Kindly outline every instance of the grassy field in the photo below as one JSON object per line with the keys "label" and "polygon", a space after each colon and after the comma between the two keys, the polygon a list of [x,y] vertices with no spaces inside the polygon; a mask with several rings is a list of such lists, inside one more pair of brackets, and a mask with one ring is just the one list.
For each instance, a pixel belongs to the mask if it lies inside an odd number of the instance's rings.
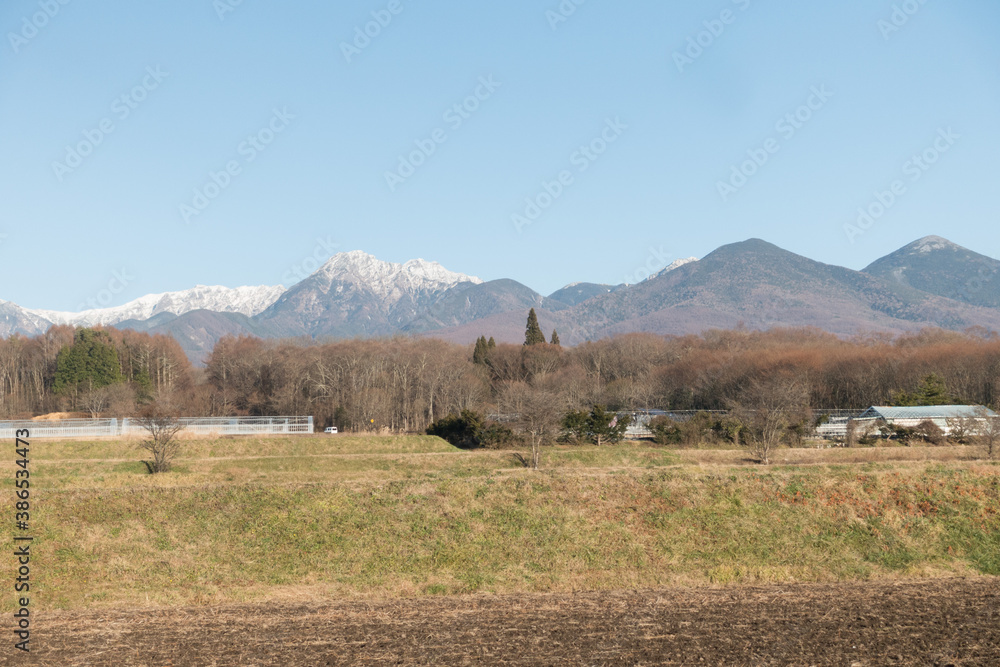
{"label": "grassy field", "polygon": [[[545,449],[541,472],[525,471],[510,452],[458,450],[438,439],[424,436],[360,437],[336,436],[188,440],[173,473],[148,476],[133,443],[33,441],[31,471],[34,592],[42,608],[79,609],[114,606],[211,604],[242,601],[368,598],[465,593],[561,592],[658,586],[805,581],[830,581],[1000,574],[1000,465],[971,460],[964,450],[905,448],[858,461],[861,450],[780,450],[770,468],[745,464],[743,452],[670,451],[641,444]],[[4,490],[13,499],[13,454],[1,464]],[[0,537],[10,545],[10,521],[4,521]]]}

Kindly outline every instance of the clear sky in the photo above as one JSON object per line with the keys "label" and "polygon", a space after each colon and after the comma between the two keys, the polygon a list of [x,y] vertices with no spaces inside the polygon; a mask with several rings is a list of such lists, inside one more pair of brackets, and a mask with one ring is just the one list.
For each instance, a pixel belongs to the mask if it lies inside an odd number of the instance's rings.
{"label": "clear sky", "polygon": [[[992,0],[845,0],[834,2],[739,0],[689,2],[584,0],[277,2],[261,0],[7,0],[0,5],[0,261],[4,274],[0,298],[27,307],[71,310],[112,284],[115,306],[143,294],[206,285],[288,284],[334,251],[360,249],[392,262],[421,257],[485,279],[513,278],[547,294],[572,281],[635,282],[674,257],[703,256],[720,245],[756,236],[817,260],[857,268],[917,238],[934,233],[983,253],[1000,258],[1000,4]],[[859,206],[878,214],[857,225]]]}

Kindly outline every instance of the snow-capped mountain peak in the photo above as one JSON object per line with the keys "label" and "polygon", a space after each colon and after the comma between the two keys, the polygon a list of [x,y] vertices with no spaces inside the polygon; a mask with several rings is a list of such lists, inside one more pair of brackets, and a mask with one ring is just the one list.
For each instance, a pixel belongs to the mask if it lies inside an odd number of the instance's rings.
{"label": "snow-capped mountain peak", "polygon": [[273,304],[285,291],[284,286],[246,286],[234,288],[199,285],[187,290],[146,295],[120,306],[84,310],[80,312],[70,312],[24,309],[28,313],[56,324],[70,324],[78,326],[112,325],[128,320],[144,320],[165,312],[179,315],[201,309],[254,316]]}
{"label": "snow-capped mountain peak", "polygon": [[387,295],[402,287],[410,291],[435,291],[447,289],[466,282],[480,285],[483,281],[476,277],[450,271],[438,263],[421,259],[410,260],[402,264],[384,261],[362,251],[352,251],[336,254],[316,272],[331,282],[335,280],[344,282],[357,283],[367,287],[377,294]]}
{"label": "snow-capped mountain peak", "polygon": [[698,261],[698,258],[694,257],[690,257],[688,258],[678,259],[674,261],[669,265],[660,271],[650,276],[647,280],[649,280],[669,273],[685,265]]}
{"label": "snow-capped mountain peak", "polygon": [[960,247],[944,238],[943,237],[931,235],[923,238],[917,241],[913,244],[913,251],[920,253],[929,253],[935,250],[949,249],[952,248],[956,249]]}

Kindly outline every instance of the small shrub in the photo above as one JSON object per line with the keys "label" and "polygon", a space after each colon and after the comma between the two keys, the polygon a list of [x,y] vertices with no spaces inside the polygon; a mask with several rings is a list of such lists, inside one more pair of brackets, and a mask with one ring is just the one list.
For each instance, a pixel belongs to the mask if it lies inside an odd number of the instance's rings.
{"label": "small shrub", "polygon": [[656,444],[663,445],[675,445],[680,444],[683,440],[680,424],[667,416],[658,416],[653,418],[649,421],[648,426],[653,435],[653,440]]}
{"label": "small shrub", "polygon": [[599,445],[603,443],[617,444],[624,438],[625,432],[631,421],[631,415],[626,414],[620,415],[613,411],[607,411],[602,405],[594,405],[590,411],[574,410],[565,414],[561,422],[562,433],[559,440],[576,444],[587,442]]}
{"label": "small shrub", "polygon": [[944,445],[947,442],[942,429],[930,420],[925,420],[921,422],[912,430],[913,436],[936,446]]}
{"label": "small shrub", "polygon": [[465,449],[484,448],[500,449],[520,444],[520,438],[509,428],[497,422],[487,420],[477,412],[470,410],[462,410],[459,415],[451,414],[435,422],[427,429],[426,434],[440,437],[456,447]]}
{"label": "small shrub", "polygon": [[484,426],[482,416],[472,410],[462,410],[459,415],[451,414],[431,424],[426,431],[427,434],[440,437],[456,447],[468,449],[475,448],[480,445],[480,433]]}
{"label": "small shrub", "polygon": [[509,428],[497,422],[489,421],[481,430],[479,434],[480,446],[484,448],[493,449],[505,449],[518,446],[522,443],[522,439]]}
{"label": "small shrub", "polygon": [[659,416],[652,419],[649,423],[649,427],[653,434],[653,441],[661,445],[675,445],[685,447],[696,447],[708,440],[715,441],[719,439],[718,432],[721,424],[708,413],[704,412],[699,412],[686,421],[672,419],[666,416]]}

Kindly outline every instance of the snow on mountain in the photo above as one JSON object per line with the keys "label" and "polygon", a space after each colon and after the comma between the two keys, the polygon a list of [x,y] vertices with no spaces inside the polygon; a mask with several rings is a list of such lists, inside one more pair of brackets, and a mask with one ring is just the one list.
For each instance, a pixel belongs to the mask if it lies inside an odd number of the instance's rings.
{"label": "snow on mountain", "polygon": [[384,261],[362,251],[351,251],[335,255],[314,274],[317,278],[322,277],[329,285],[336,281],[363,285],[379,296],[388,299],[399,298],[403,293],[434,292],[449,289],[463,283],[482,284],[480,278],[446,270],[441,264],[420,259],[411,260],[401,264]]}
{"label": "snow on mountain", "polygon": [[189,290],[146,295],[120,306],[88,310],[76,313],[40,310],[24,310],[30,314],[56,324],[70,324],[79,326],[112,325],[128,320],[145,320],[164,312],[180,315],[192,311],[202,309],[218,312],[240,313],[249,316],[257,315],[275,302],[285,291],[284,286],[246,286],[234,288],[199,285]]}
{"label": "snow on mountain", "polygon": [[949,249],[961,249],[960,247],[944,238],[932,235],[923,238],[911,244],[913,251],[921,253],[929,253],[935,250]]}
{"label": "snow on mountain", "polygon": [[690,258],[678,259],[674,261],[664,269],[651,276],[648,280],[664,275],[685,265],[698,261],[698,258],[694,257],[688,257]]}
{"label": "snow on mountain", "polygon": [[14,333],[31,336],[37,335],[45,332],[52,324],[49,320],[12,302],[0,300],[0,337],[8,337]]}

